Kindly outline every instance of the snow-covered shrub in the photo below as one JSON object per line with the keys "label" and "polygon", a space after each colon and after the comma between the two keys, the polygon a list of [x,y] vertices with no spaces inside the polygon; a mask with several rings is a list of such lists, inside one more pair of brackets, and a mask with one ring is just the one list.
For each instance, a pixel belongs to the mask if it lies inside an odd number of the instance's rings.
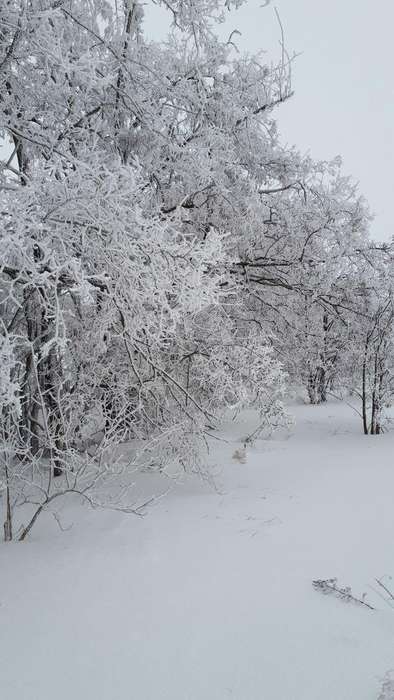
{"label": "snow-covered shrub", "polygon": [[389,671],[386,675],[382,685],[381,691],[377,699],[378,700],[394,700],[394,686],[393,671]]}

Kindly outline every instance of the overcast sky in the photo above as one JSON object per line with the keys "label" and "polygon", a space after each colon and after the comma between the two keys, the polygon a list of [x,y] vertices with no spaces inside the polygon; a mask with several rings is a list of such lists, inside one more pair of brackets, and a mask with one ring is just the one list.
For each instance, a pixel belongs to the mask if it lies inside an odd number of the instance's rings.
{"label": "overcast sky", "polygon": [[[343,159],[345,172],[351,175],[359,182],[360,190],[367,198],[376,217],[372,227],[373,237],[380,239],[390,239],[394,231],[391,208],[394,197],[394,98],[393,63],[394,1],[387,0],[271,0],[271,5],[264,8],[262,0],[250,0],[246,5],[231,13],[226,23],[226,32],[236,28],[242,32],[242,37],[238,39],[238,45],[249,52],[267,49],[267,59],[276,58],[280,55],[279,43],[280,33],[273,6],[278,8],[285,32],[286,47],[290,53],[300,53],[293,66],[294,97],[276,112],[283,141],[310,152],[315,159],[330,159],[339,154]],[[146,20],[147,34],[163,32],[163,24],[149,16]]]}

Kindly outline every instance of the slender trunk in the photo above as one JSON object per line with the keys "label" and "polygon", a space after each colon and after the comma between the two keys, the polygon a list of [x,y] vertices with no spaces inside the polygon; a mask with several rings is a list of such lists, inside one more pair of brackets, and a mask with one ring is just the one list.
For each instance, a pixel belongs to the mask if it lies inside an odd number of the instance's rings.
{"label": "slender trunk", "polygon": [[362,367],[362,412],[363,426],[364,434],[367,435],[369,434],[367,412],[367,366],[368,342],[368,338],[365,344],[363,364]]}
{"label": "slender trunk", "polygon": [[327,401],[327,397],[326,376],[326,371],[323,365],[318,370],[318,376],[317,391],[318,395],[319,403],[323,403]]}
{"label": "slender trunk", "polygon": [[374,363],[373,386],[372,394],[371,419],[371,427],[370,431],[372,435],[377,434],[376,430],[377,426],[378,410],[377,381],[378,381],[378,361],[377,352],[375,351]]}
{"label": "slender trunk", "polygon": [[321,365],[319,368],[319,383],[318,387],[320,402],[325,403],[327,400],[327,372],[328,342],[328,338],[327,338],[330,326],[328,316],[325,312],[323,315],[324,347],[323,350],[320,354],[320,359]]}
{"label": "slender trunk", "polygon": [[12,541],[13,537],[12,520],[12,513],[10,496],[10,492],[8,480],[8,471],[7,466],[5,470],[6,478],[6,484],[7,482],[6,491],[6,519],[4,523],[4,542]]}
{"label": "slender trunk", "polygon": [[46,504],[48,504],[46,500],[45,503],[39,506],[35,512],[33,516],[26,527],[23,529],[18,539],[20,541],[24,541],[31,530],[37,519],[43,510]]}
{"label": "slender trunk", "polygon": [[60,393],[62,385],[62,372],[61,361],[56,352],[53,346],[43,364],[42,371],[42,386],[45,397],[48,410],[48,423],[50,444],[48,445],[50,461],[53,466],[53,475],[57,477],[62,475],[64,466],[62,455],[64,454],[64,429],[60,404],[61,398]]}
{"label": "slender trunk", "polygon": [[382,414],[383,396],[383,392],[384,378],[385,374],[381,367],[379,373],[379,378],[377,394],[377,417],[376,430],[376,434],[382,434],[382,427],[381,422]]}

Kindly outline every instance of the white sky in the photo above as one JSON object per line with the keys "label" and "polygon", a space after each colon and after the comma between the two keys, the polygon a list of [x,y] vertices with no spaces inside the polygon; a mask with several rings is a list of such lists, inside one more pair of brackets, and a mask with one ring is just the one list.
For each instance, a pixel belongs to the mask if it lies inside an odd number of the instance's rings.
{"label": "white sky", "polygon": [[[343,159],[345,173],[351,175],[359,182],[360,190],[367,198],[376,217],[372,225],[372,235],[378,239],[390,239],[394,231],[392,220],[391,204],[394,199],[394,99],[393,62],[394,0],[271,0],[271,5],[263,8],[263,0],[250,0],[246,5],[230,13],[224,31],[225,35],[235,28],[242,32],[242,38],[238,37],[238,47],[249,52],[267,50],[267,60],[276,60],[280,54],[279,42],[280,33],[274,10],[274,4],[278,9],[285,32],[286,47],[290,53],[301,53],[293,65],[293,78],[294,98],[276,112],[283,141],[309,152],[315,159],[330,159],[339,154]],[[145,27],[148,35],[157,38],[163,35],[165,24],[159,14],[146,16]]]}

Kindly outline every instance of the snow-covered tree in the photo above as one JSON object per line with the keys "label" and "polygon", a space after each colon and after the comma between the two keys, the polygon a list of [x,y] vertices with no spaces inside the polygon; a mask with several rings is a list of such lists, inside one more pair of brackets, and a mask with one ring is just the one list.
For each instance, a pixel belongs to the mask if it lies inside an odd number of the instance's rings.
{"label": "snow-covered tree", "polygon": [[[61,495],[77,491],[94,504],[107,504],[127,510],[135,509],[130,492],[134,470],[147,465],[162,469],[174,461],[186,468],[201,468],[201,446],[226,410],[254,402],[267,426],[281,421],[282,372],[270,349],[266,332],[250,322],[235,270],[234,240],[244,215],[240,205],[256,188],[241,159],[253,131],[261,149],[272,147],[259,122],[288,92],[283,70],[270,70],[251,59],[230,58],[231,48],[215,39],[209,19],[220,10],[219,3],[210,2],[196,15],[190,2],[170,5],[178,31],[165,46],[146,43],[141,32],[142,8],[135,2],[115,10],[106,2],[36,0],[27,6],[8,1],[1,9],[0,108],[4,139],[11,145],[1,169],[1,308],[5,387],[2,409],[2,479],[8,503],[27,500],[35,506],[30,520],[19,536],[24,539],[41,511]],[[133,439],[133,448],[127,462],[114,459],[114,445]]]}

